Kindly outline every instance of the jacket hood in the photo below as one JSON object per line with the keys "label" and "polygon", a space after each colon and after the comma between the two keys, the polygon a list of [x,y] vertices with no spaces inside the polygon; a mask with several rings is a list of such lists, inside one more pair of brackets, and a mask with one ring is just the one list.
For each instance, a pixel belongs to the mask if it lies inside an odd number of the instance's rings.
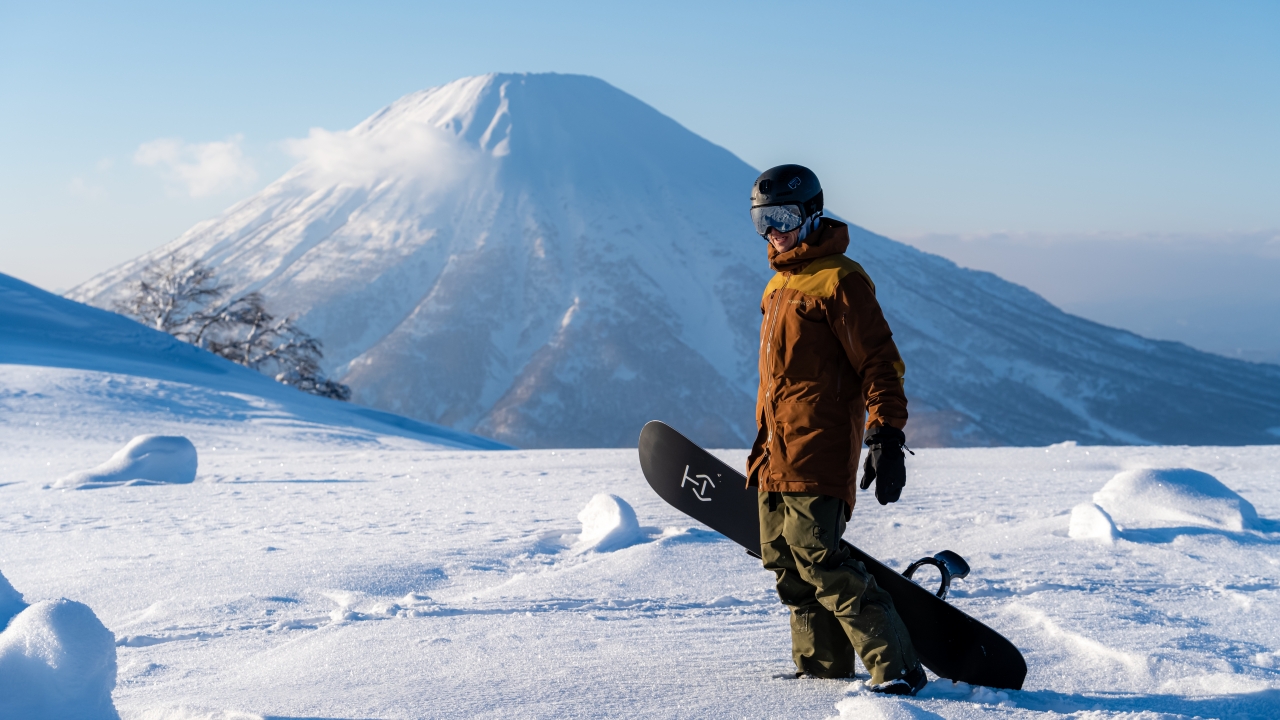
{"label": "jacket hood", "polygon": [[798,270],[817,258],[844,253],[847,249],[850,241],[847,224],[828,218],[823,218],[818,229],[802,242],[790,250],[782,253],[778,252],[772,243],[768,243],[768,254],[770,265],[777,272],[789,273]]}

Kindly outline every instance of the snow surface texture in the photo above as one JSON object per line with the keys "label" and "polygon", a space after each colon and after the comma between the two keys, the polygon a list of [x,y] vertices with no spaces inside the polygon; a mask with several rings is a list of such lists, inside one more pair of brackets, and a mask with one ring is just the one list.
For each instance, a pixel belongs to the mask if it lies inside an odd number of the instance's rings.
{"label": "snow surface texture", "polygon": [[[279,313],[298,313],[301,325],[324,340],[329,372],[352,386],[357,402],[529,447],[629,446],[650,418],[682,419],[685,432],[705,446],[742,447],[753,441],[760,295],[769,276],[764,243],[750,226],[745,197],[757,170],[604,81],[582,76],[502,74],[470,78],[407,95],[346,132],[317,131],[293,145],[302,162],[269,187],[167,245],[77,287],[70,295],[107,308],[146,263],[174,249],[202,258],[240,291],[261,291]],[[907,429],[911,445],[1042,445],[1069,439],[1094,443],[1275,444],[1280,423],[1280,368],[1225,359],[1174,343],[1153,341],[1067,315],[1026,289],[852,226],[849,256],[866,266],[905,359],[913,419]],[[829,197],[830,208],[848,207],[856,198]]]}
{"label": "snow surface texture", "polygon": [[287,718],[268,719],[255,714],[232,711],[221,711],[182,706],[168,708],[155,708],[142,711],[135,715],[131,716],[130,720],[291,720]]}
{"label": "snow surface texture", "polygon": [[631,545],[641,540],[641,532],[634,509],[622,498],[604,493],[595,495],[587,505],[577,516],[582,525],[582,531],[574,549],[579,553],[589,551],[607,552]]}
{"label": "snow surface texture", "polygon": [[116,681],[116,655],[115,638],[85,604],[64,599],[42,601],[20,609],[10,618],[5,617],[7,595],[10,610],[14,609],[12,595],[21,606],[21,598],[0,573],[0,718],[19,720],[115,720],[119,717],[111,700]]}
{"label": "snow surface texture", "polygon": [[[1108,718],[1275,717],[1280,711],[1280,535],[1271,519],[1280,515],[1279,448],[1093,447],[916,450],[903,500],[891,506],[860,502],[845,537],[896,568],[948,547],[966,557],[974,572],[952,586],[951,602],[1009,637],[1026,655],[1030,669],[1025,690],[1014,693],[933,680],[918,698],[890,701],[868,696],[858,682],[781,680],[790,667],[787,615],[775,598],[772,575],[735,545],[675,512],[647,488],[634,449],[476,452],[360,430],[254,418],[219,419],[195,389],[96,372],[0,365],[0,557],[5,575],[30,598],[73,597],[88,604],[116,638],[119,672],[113,701],[124,719],[585,717],[826,718],[836,714],[920,718]],[[1088,501],[1117,474],[1135,467],[1193,468],[1217,478],[1256,506],[1259,527],[1238,531],[1174,522],[1155,530],[1124,530],[1112,545],[1069,538],[1072,508]],[[145,426],[158,434],[185,434],[201,449],[200,472],[195,483],[52,493],[43,485],[107,456]],[[601,494],[624,498],[639,521],[636,543],[608,552],[575,552],[586,522],[577,516]],[[746,453],[726,450],[720,456],[738,466]]]}
{"label": "snow surface texture", "polygon": [[187,484],[195,480],[198,465],[197,450],[188,438],[180,436],[141,435],[136,437],[104,463],[90,470],[73,473],[57,481],[52,487],[85,489],[123,484]]}

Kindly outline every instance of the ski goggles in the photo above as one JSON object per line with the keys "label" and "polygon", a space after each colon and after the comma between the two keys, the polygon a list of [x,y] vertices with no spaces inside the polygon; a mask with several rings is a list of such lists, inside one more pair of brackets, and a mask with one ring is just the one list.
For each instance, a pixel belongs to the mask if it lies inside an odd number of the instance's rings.
{"label": "ski goggles", "polygon": [[780,232],[785,233],[794,230],[802,225],[805,219],[802,206],[797,204],[786,204],[755,207],[751,207],[751,216],[757,232],[762,236],[766,236],[770,227]]}

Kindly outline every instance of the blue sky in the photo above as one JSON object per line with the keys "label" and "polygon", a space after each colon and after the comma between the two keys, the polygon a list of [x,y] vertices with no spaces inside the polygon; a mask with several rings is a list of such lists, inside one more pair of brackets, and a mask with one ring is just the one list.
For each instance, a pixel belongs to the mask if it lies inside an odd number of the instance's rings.
{"label": "blue sky", "polygon": [[[757,166],[799,161],[817,169],[835,210],[874,231],[901,238],[1021,233],[1042,236],[1170,234],[1204,239],[1280,229],[1280,2],[1161,2],[529,3],[3,3],[0,14],[0,270],[50,288],[66,288],[171,238],[270,182],[292,163],[282,141],[305,136],[311,127],[346,129],[407,92],[490,71],[560,71],[598,75]],[[237,165],[212,184],[175,176],[174,159],[213,142]]]}

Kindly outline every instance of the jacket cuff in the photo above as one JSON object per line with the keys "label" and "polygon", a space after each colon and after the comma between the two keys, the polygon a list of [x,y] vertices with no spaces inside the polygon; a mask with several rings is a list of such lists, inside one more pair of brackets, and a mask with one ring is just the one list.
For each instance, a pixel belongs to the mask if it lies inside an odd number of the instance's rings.
{"label": "jacket cuff", "polygon": [[905,444],[905,435],[902,430],[889,426],[881,426],[873,428],[869,431],[864,441],[867,446],[870,446],[878,444],[891,443],[901,446]]}

